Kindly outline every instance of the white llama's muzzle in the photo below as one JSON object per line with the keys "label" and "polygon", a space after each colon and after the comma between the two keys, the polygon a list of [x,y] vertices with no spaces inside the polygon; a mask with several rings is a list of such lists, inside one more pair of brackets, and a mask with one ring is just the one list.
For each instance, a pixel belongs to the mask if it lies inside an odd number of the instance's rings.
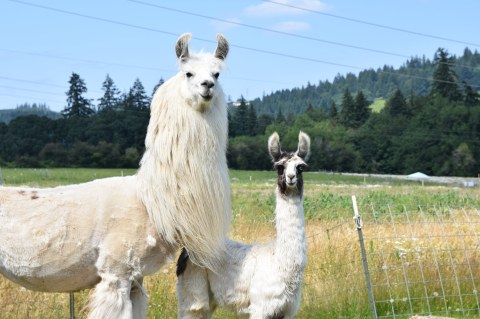
{"label": "white llama's muzzle", "polygon": [[202,98],[206,101],[208,101],[212,99],[214,95],[214,87],[215,85],[213,81],[205,81],[201,83],[201,85],[202,93],[200,94]]}

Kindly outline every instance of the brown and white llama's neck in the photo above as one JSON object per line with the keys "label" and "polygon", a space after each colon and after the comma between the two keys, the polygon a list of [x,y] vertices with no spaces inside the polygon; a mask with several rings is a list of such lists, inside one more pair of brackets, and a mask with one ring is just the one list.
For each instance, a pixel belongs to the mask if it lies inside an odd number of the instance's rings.
{"label": "brown and white llama's neck", "polygon": [[279,136],[276,132],[270,136],[268,144],[269,151],[277,171],[276,203],[275,214],[276,228],[275,251],[275,259],[278,271],[285,279],[288,286],[292,289],[296,289],[301,281],[303,270],[306,264],[306,242],[303,197],[303,172],[307,166],[306,161],[309,155],[310,149],[310,138],[304,133],[300,131],[299,138],[299,142],[297,151],[292,153],[282,152],[280,148]]}
{"label": "brown and white llama's neck", "polygon": [[275,251],[275,258],[281,271],[284,272],[284,276],[289,276],[293,273],[297,273],[305,267],[306,261],[306,239],[304,215],[303,198],[302,193],[287,197],[285,193],[281,193],[280,188],[277,187],[275,217],[276,228]]}

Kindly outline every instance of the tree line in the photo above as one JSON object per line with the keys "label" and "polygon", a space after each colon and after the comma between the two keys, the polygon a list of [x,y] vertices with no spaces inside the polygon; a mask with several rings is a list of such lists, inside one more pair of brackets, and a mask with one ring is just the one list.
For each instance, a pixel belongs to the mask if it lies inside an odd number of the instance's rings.
{"label": "tree line", "polygon": [[[276,114],[281,109],[284,115],[291,113],[296,115],[304,112],[310,104],[328,111],[332,103],[340,104],[346,87],[352,92],[362,91],[365,97],[369,100],[380,98],[388,99],[398,88],[405,94],[428,95],[432,88],[432,79],[437,63],[432,59],[417,56],[409,59],[400,67],[396,69],[391,66],[386,65],[380,68],[363,70],[356,74],[351,73],[339,74],[332,80],[320,81],[316,84],[311,82],[305,86],[298,88],[280,90],[252,101],[256,108],[258,114]],[[480,84],[480,54],[477,50],[473,51],[466,47],[461,56],[450,56],[452,70],[457,74],[460,82]]]}
{"label": "tree line", "polygon": [[389,97],[383,109],[379,112],[372,112],[369,107],[370,103],[362,89],[353,93],[348,86],[343,92],[338,105],[332,101],[328,109],[309,103],[305,106],[305,111],[296,116],[284,117],[280,111],[275,119],[270,115],[271,124],[266,127],[264,134],[253,136],[244,135],[231,137],[229,145],[228,160],[231,167],[246,169],[268,169],[271,165],[266,154],[265,148],[267,137],[274,131],[279,132],[286,149],[296,146],[299,129],[307,132],[312,138],[312,155],[309,161],[311,169],[318,170],[397,174],[408,174],[418,171],[433,175],[462,176],[478,176],[480,168],[480,98],[477,87],[472,87],[463,81],[459,81],[455,68],[455,59],[444,49],[440,48],[436,53],[432,62],[434,67],[430,89],[423,94],[416,94],[413,90],[403,91],[398,87]]}
{"label": "tree line", "polygon": [[[312,154],[309,163],[311,170],[404,174],[420,171],[434,175],[476,176],[480,171],[480,99],[477,88],[459,80],[455,67],[455,60],[445,49],[438,49],[433,60],[433,80],[429,90],[421,94],[396,88],[388,98],[384,108],[378,112],[372,112],[369,106],[371,101],[362,89],[344,88],[338,103],[331,100],[328,108],[309,102],[299,114],[283,114],[282,109],[269,113],[260,113],[254,102],[242,98],[229,106],[229,143],[227,155],[229,167],[235,169],[271,169],[272,164],[267,154],[267,137],[276,130],[280,135],[285,150],[297,146],[298,131],[303,130],[312,137]],[[120,94],[111,78],[107,77],[102,87],[104,94],[95,109],[92,102],[84,98],[86,87],[81,77],[74,73],[70,79],[70,88],[67,94],[67,104],[60,119],[34,116],[19,117],[8,123],[0,123],[0,165],[40,167],[136,167],[144,150],[144,140],[148,123],[150,98],[138,79],[126,94]]]}

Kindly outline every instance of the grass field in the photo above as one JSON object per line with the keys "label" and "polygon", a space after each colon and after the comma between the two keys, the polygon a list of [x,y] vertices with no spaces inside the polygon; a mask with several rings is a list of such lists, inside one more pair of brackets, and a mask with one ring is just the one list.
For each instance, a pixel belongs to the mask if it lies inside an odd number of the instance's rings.
{"label": "grass field", "polygon": [[[363,206],[393,203],[409,205],[432,204],[441,206],[473,208],[480,208],[480,190],[476,188],[463,188],[430,184],[421,185],[417,182],[394,179],[366,177],[308,172],[305,176],[305,212],[307,223],[308,251],[308,264],[305,274],[302,305],[297,318],[369,318],[370,313],[357,235],[352,218],[353,214],[351,196],[356,195],[359,205]],[[231,229],[231,238],[246,242],[262,242],[274,237],[273,211],[274,205],[275,173],[269,172],[231,171],[233,222]],[[28,291],[0,278],[0,318],[66,318],[68,314],[68,294],[42,294]],[[135,170],[57,169],[1,169],[0,181],[7,185],[25,185],[41,187],[82,182],[103,177],[135,174]],[[149,296],[149,318],[176,318],[176,309],[174,263],[172,262],[160,270],[157,274],[146,279],[146,285]],[[81,311],[89,292],[75,293],[77,319],[85,314]],[[215,318],[236,318],[229,311],[217,311]],[[387,233],[392,230],[385,228],[377,231]]]}
{"label": "grass field", "polygon": [[384,108],[386,101],[386,100],[380,98],[376,98],[373,103],[369,106],[372,112],[377,113],[378,113]]}

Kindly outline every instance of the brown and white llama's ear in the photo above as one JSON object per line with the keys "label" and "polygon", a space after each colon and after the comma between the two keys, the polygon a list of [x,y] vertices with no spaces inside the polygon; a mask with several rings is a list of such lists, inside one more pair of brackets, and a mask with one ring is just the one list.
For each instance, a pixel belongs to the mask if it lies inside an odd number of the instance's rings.
{"label": "brown and white llama's ear", "polygon": [[298,149],[296,153],[300,157],[305,161],[307,161],[310,154],[310,137],[305,133],[301,131],[300,130],[299,136],[299,140]]}
{"label": "brown and white llama's ear", "polygon": [[191,33],[183,33],[178,39],[176,43],[176,47],[175,49],[177,58],[182,59],[186,59],[189,57],[188,44],[191,38]]}
{"label": "brown and white llama's ear", "polygon": [[222,34],[218,33],[217,35],[217,39],[218,43],[215,53],[215,57],[216,57],[222,60],[225,60],[229,51],[229,44],[227,40]]}
{"label": "brown and white llama's ear", "polygon": [[280,158],[281,154],[280,144],[280,140],[279,136],[277,132],[275,132],[269,137],[268,142],[268,147],[269,153],[273,161],[275,162]]}

